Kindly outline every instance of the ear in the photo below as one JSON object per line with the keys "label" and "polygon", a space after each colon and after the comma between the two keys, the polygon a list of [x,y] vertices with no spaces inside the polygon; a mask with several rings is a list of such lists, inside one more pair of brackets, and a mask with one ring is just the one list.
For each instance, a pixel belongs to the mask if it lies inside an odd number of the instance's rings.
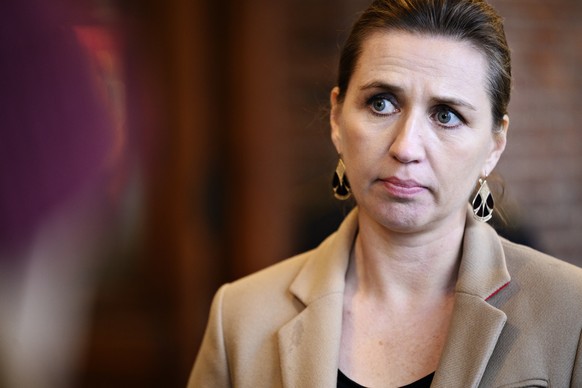
{"label": "ear", "polygon": [[338,154],[342,154],[342,146],[341,148],[342,141],[340,127],[341,117],[341,113],[342,107],[340,102],[338,102],[338,98],[340,91],[339,87],[335,86],[332,90],[330,94],[330,102],[331,108],[330,115],[331,137],[333,143],[335,147]]}
{"label": "ear", "polygon": [[494,142],[488,158],[487,159],[484,168],[482,172],[485,177],[489,175],[493,171],[506,147],[507,134],[509,125],[509,119],[508,115],[504,115],[499,129],[493,133],[493,138]]}

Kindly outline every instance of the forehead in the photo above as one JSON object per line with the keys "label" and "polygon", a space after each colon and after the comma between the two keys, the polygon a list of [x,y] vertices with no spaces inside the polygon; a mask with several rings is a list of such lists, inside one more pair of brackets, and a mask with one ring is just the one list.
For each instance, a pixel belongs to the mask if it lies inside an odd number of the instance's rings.
{"label": "forehead", "polygon": [[457,92],[465,94],[487,96],[487,61],[484,54],[467,41],[446,37],[395,31],[384,31],[374,33],[365,39],[353,76],[360,85],[365,83],[388,81],[392,84],[403,87],[411,87],[424,81],[423,87],[436,91],[445,91],[449,94]]}

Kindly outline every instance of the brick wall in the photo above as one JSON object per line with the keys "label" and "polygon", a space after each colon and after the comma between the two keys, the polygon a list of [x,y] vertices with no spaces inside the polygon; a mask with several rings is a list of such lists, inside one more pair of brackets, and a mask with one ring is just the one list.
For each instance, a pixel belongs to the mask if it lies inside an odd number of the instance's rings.
{"label": "brick wall", "polygon": [[499,0],[493,3],[505,18],[506,32],[512,51],[514,87],[510,109],[510,126],[508,147],[498,169],[505,179],[508,198],[515,214],[513,219],[530,229],[538,248],[556,256],[581,265],[582,261],[582,127],[582,32],[582,3],[577,0],[558,0],[550,2],[537,0]]}

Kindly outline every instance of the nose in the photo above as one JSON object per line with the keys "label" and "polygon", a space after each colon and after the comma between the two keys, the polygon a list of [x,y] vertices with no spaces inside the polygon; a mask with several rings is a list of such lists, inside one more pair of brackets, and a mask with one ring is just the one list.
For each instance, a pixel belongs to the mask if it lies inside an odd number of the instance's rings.
{"label": "nose", "polygon": [[389,149],[389,155],[399,162],[405,164],[421,162],[425,156],[425,149],[423,132],[421,119],[410,112],[411,113],[403,117],[393,126],[394,134]]}

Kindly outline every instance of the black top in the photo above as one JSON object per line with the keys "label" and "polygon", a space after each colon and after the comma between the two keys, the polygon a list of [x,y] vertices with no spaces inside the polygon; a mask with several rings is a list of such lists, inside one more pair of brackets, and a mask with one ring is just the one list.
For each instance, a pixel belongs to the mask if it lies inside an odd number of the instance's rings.
{"label": "black top", "polygon": [[[338,368],[337,388],[367,388],[352,380],[341,372]],[[412,383],[402,387],[403,388],[429,388],[432,382],[434,376],[434,372]]]}

